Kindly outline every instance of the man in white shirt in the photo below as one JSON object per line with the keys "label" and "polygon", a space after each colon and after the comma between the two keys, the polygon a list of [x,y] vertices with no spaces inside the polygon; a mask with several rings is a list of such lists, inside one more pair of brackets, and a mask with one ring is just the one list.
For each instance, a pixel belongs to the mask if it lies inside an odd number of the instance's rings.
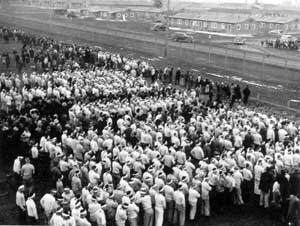
{"label": "man in white shirt", "polygon": [[28,198],[26,202],[27,212],[27,214],[28,224],[32,224],[30,225],[36,224],[37,220],[39,219],[38,217],[36,205],[34,200],[35,196],[35,194],[33,194],[29,197]]}
{"label": "man in white shirt", "polygon": [[202,202],[201,209],[202,207],[201,211],[204,216],[210,216],[210,202],[209,195],[212,188],[209,184],[208,181],[210,179],[206,178],[205,177],[201,185]]}
{"label": "man in white shirt", "polygon": [[56,211],[57,207],[57,204],[54,196],[56,193],[56,191],[55,190],[51,190],[51,192],[46,194],[41,198],[40,203],[44,211],[46,218],[47,222],[45,223],[48,223],[51,218],[52,214]]}
{"label": "man in white shirt", "polygon": [[21,180],[21,162],[23,158],[22,156],[18,156],[14,161],[13,168],[14,176],[17,183],[18,184],[20,184]]}
{"label": "man in white shirt", "polygon": [[178,188],[174,193],[174,197],[175,207],[173,223],[176,225],[179,219],[179,226],[184,226],[185,224],[186,207],[185,196],[183,192],[183,183],[179,183],[179,187]]}
{"label": "man in white shirt", "polygon": [[164,192],[163,188],[161,188],[155,196],[155,226],[161,226],[163,225],[164,211],[166,207],[166,200],[162,193]]}
{"label": "man in white shirt", "polygon": [[197,185],[195,186],[190,187],[189,192],[188,199],[190,206],[190,213],[189,217],[191,221],[194,221],[195,220],[195,216],[197,209],[197,204],[198,200],[200,197],[200,193],[196,190],[198,187]]}
{"label": "man in white shirt", "polygon": [[64,209],[60,207],[60,208],[57,209],[57,210],[52,216],[49,223],[50,226],[62,226],[63,222],[62,214],[63,210]]}
{"label": "man in white shirt", "polygon": [[24,192],[25,188],[24,185],[21,185],[18,189],[16,193],[16,204],[18,208],[19,216],[18,215],[19,224],[22,225],[26,223],[26,204]]}

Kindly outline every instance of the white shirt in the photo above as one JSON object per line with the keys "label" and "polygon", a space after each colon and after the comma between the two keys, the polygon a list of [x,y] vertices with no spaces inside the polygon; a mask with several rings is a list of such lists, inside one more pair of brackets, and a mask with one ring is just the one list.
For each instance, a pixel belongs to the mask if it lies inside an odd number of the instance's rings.
{"label": "white shirt", "polygon": [[13,168],[13,172],[14,172],[19,175],[20,175],[21,169],[21,163],[19,159],[20,158],[16,158],[14,161]]}
{"label": "white shirt", "polygon": [[57,207],[57,204],[55,198],[50,194],[46,194],[41,198],[40,203],[41,205],[45,211],[46,212],[48,212],[55,211]]}
{"label": "white shirt", "polygon": [[33,217],[37,220],[38,220],[38,216],[37,212],[36,205],[33,199],[29,198],[26,202],[27,210],[27,215],[31,217]]}
{"label": "white shirt", "polygon": [[200,193],[194,189],[192,188],[190,188],[189,191],[188,199],[189,203],[193,203],[191,204],[197,203],[198,198],[200,198]]}
{"label": "white shirt", "polygon": [[26,210],[26,205],[24,193],[17,191],[16,196],[16,205],[22,209],[22,210]]}

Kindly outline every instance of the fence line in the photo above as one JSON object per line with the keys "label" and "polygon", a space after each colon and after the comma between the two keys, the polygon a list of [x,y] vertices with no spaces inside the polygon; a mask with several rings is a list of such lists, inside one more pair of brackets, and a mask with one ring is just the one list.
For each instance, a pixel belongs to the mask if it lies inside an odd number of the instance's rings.
{"label": "fence line", "polygon": [[[282,79],[282,75],[288,76],[287,80],[290,80],[290,83],[299,83],[299,69],[290,68],[293,63],[286,59],[284,60],[276,58],[277,62],[279,60],[283,66],[270,64],[270,59],[264,55],[258,55],[262,59],[253,61],[251,54],[246,51],[240,51],[239,55],[235,55],[239,52],[234,51],[234,56],[232,55],[232,51],[226,48],[221,50],[224,52],[214,51],[217,49],[213,46],[206,46],[204,49],[202,45],[194,44],[189,45],[184,43],[170,43],[170,48],[175,49],[172,52],[173,57],[178,57],[185,60],[192,56],[192,62],[196,64],[200,62],[211,67],[225,71],[225,74],[230,73],[242,76],[242,78],[248,78],[266,81],[278,80]],[[155,53],[159,56],[163,55],[163,49],[165,44],[163,40],[155,36],[142,39],[137,35],[128,33],[127,34],[122,31],[113,31],[109,29],[96,30],[86,27],[84,28],[69,24],[53,23],[51,25],[51,30],[47,30],[46,22],[31,20],[23,20],[22,23],[18,23],[18,18],[14,18],[13,22],[4,22],[7,20],[2,20],[2,23],[7,25],[14,24],[18,27],[39,33],[41,30],[50,36],[54,34],[63,35],[60,29],[66,32],[72,30],[82,33],[75,38],[87,41],[100,42],[97,40],[104,36],[106,36],[123,41],[118,45],[126,48],[125,44],[131,41],[143,43],[143,50]],[[281,107],[284,107],[289,110],[294,108],[290,108],[291,99],[277,98],[260,95],[259,101],[261,101],[279,106],[278,101]],[[133,44],[131,48],[137,50],[141,51],[140,46],[136,46]],[[255,91],[254,95],[260,94],[259,91]],[[232,77],[229,77],[230,80],[235,81]],[[36,27],[31,23],[35,23]]]}

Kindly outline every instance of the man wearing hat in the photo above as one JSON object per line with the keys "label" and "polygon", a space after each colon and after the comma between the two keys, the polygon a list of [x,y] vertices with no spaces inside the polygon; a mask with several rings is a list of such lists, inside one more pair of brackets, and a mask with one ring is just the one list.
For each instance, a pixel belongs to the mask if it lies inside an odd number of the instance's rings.
{"label": "man wearing hat", "polygon": [[91,223],[87,220],[86,215],[87,217],[87,211],[85,209],[81,209],[80,214],[80,218],[78,220],[76,225],[79,226],[91,226]]}
{"label": "man wearing hat", "polygon": [[149,194],[148,189],[144,187],[142,187],[140,191],[141,197],[136,200],[137,205],[138,204],[142,204],[142,205],[144,212],[144,226],[152,226],[153,224],[153,211],[151,198]]}
{"label": "man wearing hat", "polygon": [[174,216],[173,223],[176,224],[179,222],[178,226],[184,226],[185,224],[186,209],[186,205],[185,196],[183,190],[184,188],[183,183],[179,183],[178,188],[174,193],[174,203],[175,201]]}
{"label": "man wearing hat", "polygon": [[164,193],[166,201],[167,216],[167,220],[169,224],[170,223],[173,222],[174,204],[174,195],[173,180],[169,178],[168,178],[165,186],[164,187]]}
{"label": "man wearing hat", "polygon": [[63,208],[59,207],[56,211],[52,216],[49,223],[50,226],[61,226],[63,222],[62,214],[63,212]]}
{"label": "man wearing hat", "polygon": [[118,205],[116,212],[115,218],[116,224],[118,226],[125,226],[127,219],[127,210],[129,205],[130,204],[126,202],[122,202],[122,204]]}
{"label": "man wearing hat", "polygon": [[138,226],[138,215],[140,210],[138,206],[136,205],[134,201],[135,201],[135,198],[133,194],[129,196],[130,199],[130,203],[127,210],[128,218],[128,219],[130,226]]}
{"label": "man wearing hat", "polygon": [[24,193],[25,187],[24,185],[20,185],[16,193],[16,204],[18,208],[19,215],[18,216],[19,224],[21,225],[26,223],[26,204],[25,197]]}
{"label": "man wearing hat", "polygon": [[27,214],[28,224],[36,224],[37,220],[39,219],[38,216],[36,205],[34,200],[35,196],[35,194],[34,193],[30,195],[27,200],[26,203]]}
{"label": "man wearing hat", "polygon": [[164,211],[166,208],[166,200],[164,194],[163,196],[164,189],[162,186],[161,188],[157,188],[159,189],[155,196],[155,226],[161,226],[163,225]]}
{"label": "man wearing hat", "polygon": [[80,177],[80,171],[78,168],[75,172],[75,173],[71,180],[71,186],[72,190],[76,196],[76,194],[81,194],[82,186],[81,180]]}
{"label": "man wearing hat", "polygon": [[197,191],[198,187],[199,186],[195,185],[189,188],[188,200],[190,205],[190,210],[189,219],[192,221],[196,220],[195,219],[195,215],[197,211],[197,204],[198,200],[200,197],[200,193]]}
{"label": "man wearing hat", "polygon": [[51,192],[46,194],[41,198],[40,203],[44,211],[46,218],[47,222],[45,223],[48,223],[51,218],[52,214],[56,211],[57,207],[57,203],[55,198],[56,190],[53,189],[50,191]]}

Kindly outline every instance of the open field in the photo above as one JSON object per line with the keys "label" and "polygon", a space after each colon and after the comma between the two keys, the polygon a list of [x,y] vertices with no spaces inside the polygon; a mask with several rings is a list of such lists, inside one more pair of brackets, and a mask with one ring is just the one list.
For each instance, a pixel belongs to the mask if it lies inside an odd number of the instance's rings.
{"label": "open field", "polygon": [[[141,35],[126,33],[122,31],[116,31],[101,27],[102,21],[97,21],[100,27],[94,27],[86,22],[82,25],[78,24],[76,20],[68,20],[61,18],[57,21],[43,20],[37,16],[32,14],[20,16],[19,11],[3,12],[2,9],[0,17],[1,23],[10,26],[15,26],[27,31],[43,35],[49,35],[65,41],[77,41],[110,47],[118,53],[122,47],[127,52],[138,57],[143,57],[147,59],[156,66],[163,67],[167,65],[175,67],[179,66],[185,70],[193,68],[199,71],[214,73],[208,75],[222,81],[232,81],[251,84],[252,93],[255,97],[258,93],[261,98],[282,105],[286,105],[290,99],[297,99],[299,95],[300,85],[299,70],[288,69],[290,62],[286,62],[286,68],[275,66],[281,62],[281,65],[285,65],[284,60],[270,56],[264,58],[259,54],[247,52],[244,60],[243,60],[245,52],[241,51],[231,51],[224,48],[219,48],[202,45],[194,45],[175,43],[170,43],[169,58],[162,58],[164,51],[164,40],[158,38],[154,39]],[[295,61],[296,67],[300,65]],[[227,55],[220,55],[225,53],[227,50]],[[85,20],[80,20],[82,24]],[[231,56],[232,52],[236,56]],[[249,60],[249,58],[253,59],[256,61]]]}

